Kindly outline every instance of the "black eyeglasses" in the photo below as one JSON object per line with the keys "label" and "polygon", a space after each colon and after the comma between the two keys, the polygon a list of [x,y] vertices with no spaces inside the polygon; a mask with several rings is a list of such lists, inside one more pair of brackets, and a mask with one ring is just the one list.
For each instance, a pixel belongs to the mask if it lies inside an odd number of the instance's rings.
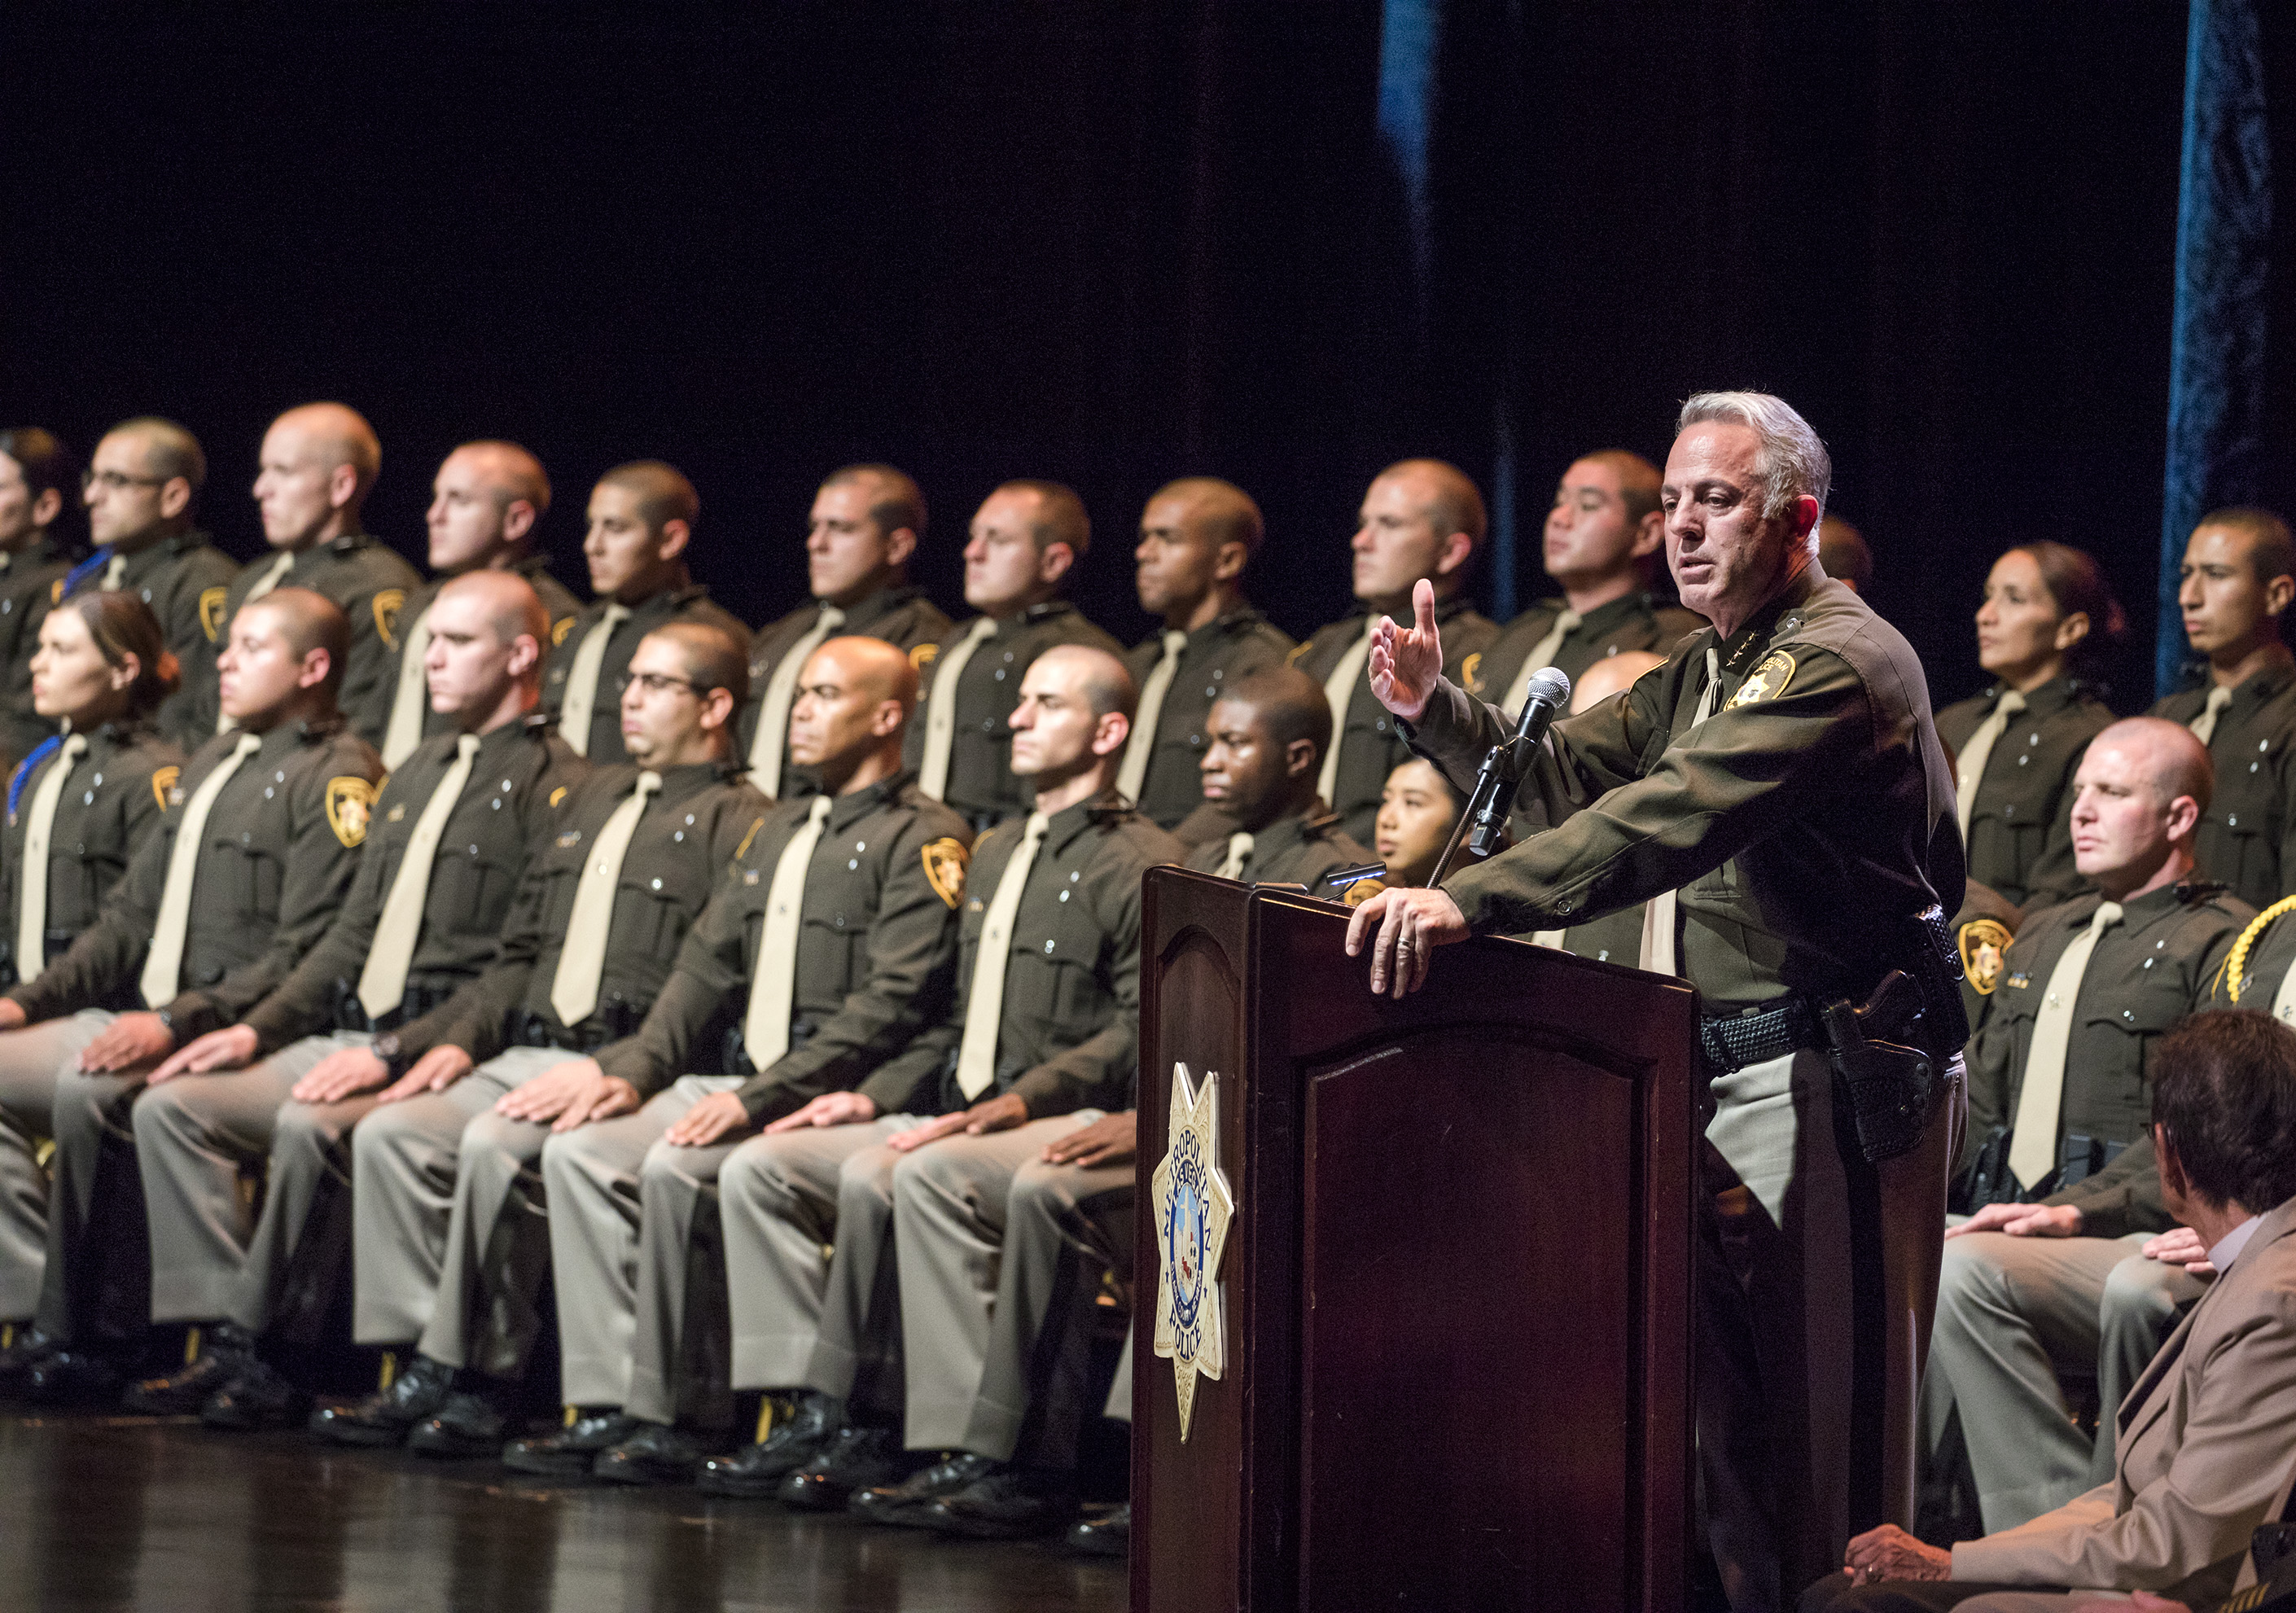
{"label": "black eyeglasses", "polygon": [[99,485],[108,491],[118,492],[130,486],[161,487],[173,479],[168,477],[149,477],[133,476],[110,470],[100,471],[89,470],[81,473],[80,483],[83,492],[91,490]]}
{"label": "black eyeglasses", "polygon": [[658,674],[625,674],[617,680],[617,696],[626,694],[634,683],[638,685],[649,695],[657,695],[673,688],[683,688],[699,698],[704,698],[717,687],[702,685],[691,680]]}

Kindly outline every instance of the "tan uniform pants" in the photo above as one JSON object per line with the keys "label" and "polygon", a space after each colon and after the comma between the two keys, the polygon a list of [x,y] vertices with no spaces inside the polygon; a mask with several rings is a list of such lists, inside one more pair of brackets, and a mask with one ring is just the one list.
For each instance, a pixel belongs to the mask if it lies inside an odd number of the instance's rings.
{"label": "tan uniform pants", "polygon": [[[0,1035],[0,1320],[19,1321],[32,1315],[51,1338],[70,1338],[73,1267],[85,1267],[85,1233],[93,1208],[99,1159],[105,1136],[128,1137],[127,1107],[143,1087],[143,1075],[89,1076],[77,1069],[77,1057],[117,1016],[104,1010],[89,1010]],[[53,1139],[54,1151],[45,1174],[36,1161],[35,1150],[41,1137]]]}
{"label": "tan uniform pants", "polygon": [[[347,1183],[350,1170],[346,1143],[352,1127],[376,1102],[371,1093],[330,1105],[304,1105],[289,1100],[294,1084],[334,1052],[370,1045],[372,1035],[347,1031],[303,1038],[245,1069],[183,1076],[147,1091],[134,1109],[134,1126],[152,1249],[152,1319],[155,1324],[230,1320],[254,1332],[266,1326],[321,1183],[330,1177]],[[244,1167],[268,1159],[260,1213],[252,1216],[238,1188]]]}

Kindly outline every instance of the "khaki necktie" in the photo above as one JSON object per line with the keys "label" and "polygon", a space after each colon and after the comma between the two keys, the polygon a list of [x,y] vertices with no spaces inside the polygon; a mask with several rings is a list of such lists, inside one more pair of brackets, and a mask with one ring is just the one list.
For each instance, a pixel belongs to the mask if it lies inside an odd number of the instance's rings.
{"label": "khaki necktie", "polygon": [[127,562],[127,556],[116,553],[108,561],[99,585],[100,591],[118,591],[123,586]]}
{"label": "khaki necktie", "polygon": [[744,1024],[744,1045],[754,1070],[764,1071],[787,1052],[795,991],[796,961],[810,861],[823,833],[832,803],[832,797],[822,795],[814,798],[806,822],[792,837],[777,861],[768,892],[759,954]]}
{"label": "khaki necktie", "polygon": [[1583,624],[1583,616],[1566,608],[1556,617],[1548,632],[1530,651],[1505,694],[1502,708],[1511,714],[1518,714],[1528,693],[1530,680],[1538,672],[1552,663],[1568,635]]}
{"label": "khaki necktie", "polygon": [[1238,831],[1228,838],[1226,858],[1218,872],[1218,877],[1231,880],[1239,880],[1254,845],[1254,837],[1251,833]]}
{"label": "khaki necktie", "polygon": [[2052,970],[2036,1021],[2022,1081],[2009,1154],[2010,1169],[2021,1185],[2031,1189],[2057,1166],[2057,1128],[2075,1011],[2084,974],[2103,931],[2123,917],[2120,905],[2106,901],[2099,905],[2088,928],[2070,942]]}
{"label": "khaki necktie", "polygon": [[477,736],[466,733],[459,738],[457,757],[434,790],[414,828],[382,907],[357,993],[368,1016],[378,1019],[400,1005],[404,998],[406,978],[422,929],[429,884],[445,825],[470,778],[480,741]]}
{"label": "khaki necktie", "polygon": [[396,771],[421,743],[425,712],[428,708],[426,660],[430,635],[427,626],[427,608],[406,631],[398,678],[381,755],[386,770]]}
{"label": "khaki necktie", "polygon": [[1050,822],[1046,815],[1033,812],[1027,820],[1022,844],[1004,872],[986,914],[967,1001],[965,1024],[955,1072],[960,1091],[969,1103],[994,1084],[1003,1001],[1013,931],[1030,870]]}
{"label": "khaki necktie", "polygon": [[599,831],[579,880],[551,992],[551,1003],[562,1025],[571,1028],[586,1019],[596,1006],[621,867],[648,798],[662,786],[660,774],[648,770],[640,774],[632,794],[619,806]]}
{"label": "khaki necktie", "polygon": [[44,970],[45,923],[48,892],[48,856],[53,822],[65,782],[78,757],[87,749],[86,737],[75,733],[67,735],[33,797],[20,875],[22,887],[17,949],[17,970],[20,982],[29,983]]}
{"label": "khaki necktie", "polygon": [[188,801],[172,847],[153,935],[139,985],[147,1008],[159,1009],[177,996],[196,869],[206,822],[221,790],[244,761],[261,747],[260,736],[243,733],[233,752],[205,778]]}
{"label": "khaki necktie", "polygon": [[806,659],[847,620],[843,610],[826,604],[820,606],[816,625],[797,642],[775,667],[767,684],[760,702],[758,722],[750,757],[750,782],[768,798],[779,798],[787,730],[800,675]]}
{"label": "khaki necktie", "polygon": [[570,668],[562,705],[559,733],[578,755],[586,756],[607,646],[617,626],[632,615],[630,609],[618,602],[610,602],[600,618],[582,638]]}
{"label": "khaki necktie", "polygon": [[[1639,967],[1652,972],[1679,976],[1678,950],[1678,890],[1669,888],[1649,899],[1644,907]],[[1690,731],[1681,737],[1684,741],[1714,714],[1720,699],[1720,667],[1718,651],[1710,648],[1706,652],[1708,681]]]}
{"label": "khaki necktie", "polygon": [[954,744],[960,675],[978,648],[996,631],[995,620],[985,617],[976,619],[965,635],[940,656],[928,700],[925,741],[919,781],[920,790],[935,800],[944,798]]}
{"label": "khaki necktie", "polygon": [[[280,553],[269,568],[258,580],[242,601],[242,605],[254,602],[275,589],[292,565],[296,557],[293,551]],[[218,709],[215,731],[219,734],[230,732],[238,725],[236,719]]]}
{"label": "khaki necktie", "polygon": [[2232,691],[2228,686],[2218,685],[2211,688],[2202,710],[2187,726],[2204,746],[2210,745],[2218,719],[2232,700]]}
{"label": "khaki necktie", "polygon": [[1981,780],[1991,752],[2012,717],[2026,709],[2026,698],[2015,690],[2004,692],[1991,713],[1972,735],[1956,760],[1958,826],[1965,841]]}
{"label": "khaki necktie", "polygon": [[1177,673],[1189,635],[1175,628],[1162,634],[1163,655],[1151,671],[1142,691],[1118,779],[1117,789],[1127,799],[1137,803],[1156,744],[1161,709]]}
{"label": "khaki necktie", "polygon": [[1349,646],[1325,680],[1324,690],[1332,717],[1331,741],[1319,774],[1318,794],[1325,802],[1336,802],[1336,784],[1345,734],[1347,715],[1367,659],[1370,640],[1378,616],[1367,616],[1362,635]]}

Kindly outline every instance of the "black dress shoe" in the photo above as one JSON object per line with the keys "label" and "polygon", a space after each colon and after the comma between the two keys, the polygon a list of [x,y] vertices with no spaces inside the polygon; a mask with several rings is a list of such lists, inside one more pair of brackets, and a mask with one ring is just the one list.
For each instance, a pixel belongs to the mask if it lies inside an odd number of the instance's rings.
{"label": "black dress shoe", "polygon": [[702,1463],[695,1480],[697,1488],[709,1494],[740,1496],[769,1495],[786,1475],[821,1458],[840,1426],[842,1404],[835,1398],[809,1392],[799,1400],[791,1416],[775,1424],[766,1439],[727,1456],[710,1457]]}
{"label": "black dress shoe", "polygon": [[313,1397],[266,1363],[252,1359],[243,1371],[201,1407],[201,1421],[207,1426],[231,1430],[247,1430],[294,1426],[306,1421]]}
{"label": "black dress shoe", "polygon": [[632,1486],[677,1485],[690,1483],[704,1458],[704,1448],[694,1437],[673,1427],[649,1422],[626,1440],[598,1453],[592,1470],[594,1477],[609,1482]]}
{"label": "black dress shoe", "polygon": [[1077,1519],[1080,1507],[1071,1475],[1052,1480],[1029,1478],[1006,1465],[979,1478],[966,1487],[932,1502],[925,1510],[925,1525],[941,1532],[972,1538],[1009,1540],[1030,1538],[1061,1532]]}
{"label": "black dress shoe", "polygon": [[475,1393],[459,1392],[450,1395],[438,1413],[416,1424],[406,1437],[406,1448],[421,1454],[441,1458],[463,1458],[499,1454],[504,1444],[505,1419],[493,1405]]}
{"label": "black dress shoe", "polygon": [[8,1347],[0,1351],[0,1395],[12,1395],[20,1392],[33,1366],[53,1355],[64,1347],[61,1342],[32,1327],[18,1327]]}
{"label": "black dress shoe", "polygon": [[255,1363],[254,1340],[245,1331],[230,1323],[220,1323],[207,1333],[198,1356],[172,1373],[132,1384],[123,1397],[123,1408],[135,1414],[160,1416],[189,1415],[199,1412]]}
{"label": "black dress shoe", "polygon": [[346,1407],[323,1407],[313,1414],[308,1427],[314,1435],[333,1443],[365,1447],[390,1446],[403,1444],[410,1429],[440,1412],[451,1393],[454,1368],[417,1353],[387,1388],[377,1391]]}
{"label": "black dress shoe", "polygon": [[890,1429],[849,1428],[840,1430],[820,1459],[788,1473],[773,1493],[777,1500],[801,1510],[828,1511],[843,1508],[853,1493],[875,1486],[898,1482],[910,1469],[910,1462],[900,1447],[898,1433]]}
{"label": "black dress shoe", "polygon": [[1098,1518],[1082,1519],[1071,1525],[1062,1542],[1070,1550],[1087,1555],[1122,1558],[1128,1554],[1129,1535],[1129,1502],[1120,1504]]}
{"label": "black dress shoe", "polygon": [[36,1404],[59,1406],[107,1404],[116,1401],[123,1385],[122,1374],[108,1362],[86,1351],[60,1349],[30,1367],[24,1380],[21,1397]]}
{"label": "black dress shoe", "polygon": [[1004,1464],[972,1453],[957,1452],[921,1469],[898,1484],[855,1489],[847,1508],[855,1516],[874,1523],[927,1528],[936,1527],[930,1510],[937,1500],[955,1494],[1001,1470]]}
{"label": "black dress shoe", "polygon": [[546,1436],[512,1440],[502,1448],[503,1465],[515,1471],[556,1478],[580,1478],[587,1475],[599,1453],[622,1442],[647,1425],[616,1410],[583,1416]]}

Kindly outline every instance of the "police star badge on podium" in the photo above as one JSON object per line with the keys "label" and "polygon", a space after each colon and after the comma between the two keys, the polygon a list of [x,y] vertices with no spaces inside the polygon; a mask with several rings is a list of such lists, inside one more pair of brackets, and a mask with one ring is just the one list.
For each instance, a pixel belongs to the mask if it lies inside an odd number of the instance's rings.
{"label": "police star badge on podium", "polygon": [[1224,1311],[1217,1274],[1235,1206],[1234,1195],[1217,1165],[1217,1072],[1207,1072],[1201,1089],[1193,1085],[1185,1064],[1176,1064],[1173,1073],[1167,1153],[1152,1177],[1152,1200],[1160,1264],[1153,1349],[1157,1355],[1173,1360],[1182,1442],[1190,1435],[1196,1376],[1218,1380],[1224,1371]]}

